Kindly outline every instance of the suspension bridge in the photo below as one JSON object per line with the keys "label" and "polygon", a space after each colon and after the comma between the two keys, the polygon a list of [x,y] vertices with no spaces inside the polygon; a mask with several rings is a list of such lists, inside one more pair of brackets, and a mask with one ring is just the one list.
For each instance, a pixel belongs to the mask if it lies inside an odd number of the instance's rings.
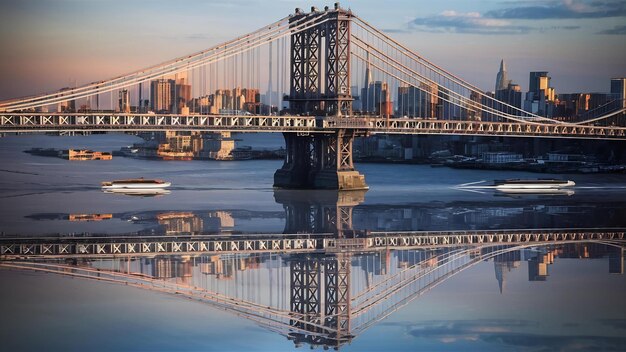
{"label": "suspension bridge", "polygon": [[[283,133],[286,143],[287,154],[283,167],[275,172],[274,183],[276,187],[354,190],[367,188],[364,177],[355,169],[352,159],[352,144],[355,137],[376,134],[414,134],[494,136],[626,140],[626,102],[616,100],[569,120],[540,116],[498,100],[395,40],[337,3],[333,8],[313,9],[307,13],[299,9],[290,15],[250,33],[202,51],[117,77],[59,91],[0,102],[0,133],[119,131],[123,132],[152,131],[269,132]],[[181,78],[179,83],[164,90],[159,84],[168,77]],[[264,105],[257,100],[261,87],[267,83],[267,93]],[[396,102],[403,102],[403,109],[394,110],[392,99],[397,90]],[[67,108],[82,100],[84,108]],[[152,105],[149,110],[143,98],[149,95]],[[114,95],[119,95],[119,107],[114,102]],[[131,110],[131,96],[137,102]]]}
{"label": "suspension bridge", "polygon": [[564,248],[587,253],[591,250],[610,257],[617,264],[610,272],[622,272],[626,240],[623,229],[537,229],[461,232],[374,233],[354,238],[332,236],[328,234],[305,235],[251,235],[246,238],[206,238],[146,237],[1,239],[0,268],[42,272],[123,285],[195,300],[249,320],[292,341],[296,345],[339,349],[369,328],[453,276],[482,262],[493,261],[500,288],[504,285],[501,264],[524,260],[528,261],[529,279],[536,280],[536,276],[547,275],[546,268]]}

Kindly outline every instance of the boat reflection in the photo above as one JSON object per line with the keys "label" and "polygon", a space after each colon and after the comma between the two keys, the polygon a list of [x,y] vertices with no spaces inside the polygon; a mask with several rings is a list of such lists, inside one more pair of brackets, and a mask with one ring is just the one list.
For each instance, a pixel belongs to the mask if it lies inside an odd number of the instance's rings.
{"label": "boat reflection", "polygon": [[575,191],[572,189],[527,189],[519,188],[517,189],[496,189],[496,192],[509,195],[542,195],[546,196],[550,195],[559,196],[563,195],[564,196],[571,196],[575,194]]}
{"label": "boat reflection", "polygon": [[[134,232],[141,235],[169,235],[184,234],[199,235],[209,233],[343,233],[373,231],[465,230],[470,229],[503,229],[522,228],[530,226],[537,228],[602,228],[623,226],[623,220],[626,216],[626,199],[602,194],[595,196],[586,195],[579,199],[576,194],[556,197],[539,194],[513,194],[497,192],[500,197],[467,201],[459,200],[426,200],[407,203],[395,203],[385,200],[370,199],[365,192],[309,191],[275,190],[273,194],[276,206],[269,206],[265,209],[256,207],[251,209],[243,208],[214,207],[191,209],[166,209],[111,212],[106,223],[99,221],[84,221],[81,225],[81,231],[99,235]],[[66,222],[72,214],[64,213],[36,213],[26,216],[31,220],[20,233],[29,233],[29,228],[33,229],[31,234],[58,233],[76,233],[76,222]],[[54,226],[42,226],[40,221],[55,221]],[[86,210],[76,214],[86,214],[91,213]],[[53,228],[53,232],[41,232]]]}
{"label": "boat reflection", "polygon": [[131,189],[124,188],[120,189],[103,189],[102,192],[106,193],[115,194],[119,194],[131,196],[146,197],[154,197],[166,195],[171,193],[171,190],[150,188],[144,189],[139,188]]}

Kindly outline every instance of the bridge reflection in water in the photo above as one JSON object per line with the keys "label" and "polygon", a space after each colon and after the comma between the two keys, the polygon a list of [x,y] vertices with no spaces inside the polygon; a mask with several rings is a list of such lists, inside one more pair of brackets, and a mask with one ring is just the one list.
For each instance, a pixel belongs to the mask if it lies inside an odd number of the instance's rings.
{"label": "bridge reflection in water", "polygon": [[[306,345],[338,348],[349,342],[366,329],[454,275],[483,261],[492,261],[500,290],[505,286],[507,272],[519,266],[520,261],[528,261],[528,278],[532,281],[546,281],[550,266],[557,257],[609,257],[609,272],[622,274],[626,239],[623,229],[589,230],[512,230],[457,232],[357,233],[351,232],[268,235],[115,237],[7,238],[0,239],[1,267],[52,273],[131,286],[197,300],[250,320],[293,341],[297,346]],[[331,223],[340,223],[327,216],[320,226],[326,230]]]}
{"label": "bridge reflection in water", "polygon": [[546,280],[550,266],[557,257],[588,257],[609,256],[609,272],[622,273],[626,231],[620,228],[538,229],[450,231],[367,231],[353,229],[353,209],[365,200],[365,191],[291,191],[275,190],[274,200],[283,206],[285,222],[284,233],[244,234],[222,230],[234,227],[234,220],[218,212],[209,212],[207,216],[220,219],[219,232],[210,234],[196,231],[175,231],[179,229],[198,229],[204,227],[194,222],[181,227],[178,220],[198,218],[194,213],[166,213],[155,216],[160,224],[168,224],[163,235],[90,235],[74,236],[0,238],[0,267],[53,273],[126,285],[197,300],[250,320],[293,341],[296,346],[304,345],[339,348],[373,325],[454,275],[483,261],[493,260],[496,281],[501,292],[505,287],[507,274],[525,260],[528,264],[528,279],[534,281]]}

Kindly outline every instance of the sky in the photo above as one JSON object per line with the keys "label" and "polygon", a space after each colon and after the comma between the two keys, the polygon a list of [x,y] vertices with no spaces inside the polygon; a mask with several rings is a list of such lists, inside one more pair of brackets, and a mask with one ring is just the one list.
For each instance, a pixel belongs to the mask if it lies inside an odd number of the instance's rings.
{"label": "sky", "polygon": [[[310,6],[332,6],[332,2],[281,0],[180,1],[148,0],[23,0],[0,2],[0,74],[0,99],[53,91],[74,84],[78,85],[109,78],[204,49],[249,32],[288,15],[297,7],[309,10]],[[434,2],[429,0],[357,0],[340,2],[342,7],[349,8],[360,17],[414,50],[422,56],[484,90],[493,90],[500,60],[506,60],[509,78],[527,91],[529,71],[548,71],[557,93],[586,92],[608,92],[610,77],[626,77],[626,1],[622,0],[442,0]]]}

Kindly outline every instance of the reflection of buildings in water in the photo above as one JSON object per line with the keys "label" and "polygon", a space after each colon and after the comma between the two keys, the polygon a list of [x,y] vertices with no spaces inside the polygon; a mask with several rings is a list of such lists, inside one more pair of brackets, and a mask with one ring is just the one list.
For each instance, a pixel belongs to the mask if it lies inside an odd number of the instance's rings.
{"label": "reflection of buildings in water", "polygon": [[[546,281],[549,275],[549,267],[555,262],[555,258],[572,258],[583,259],[608,258],[609,267],[608,273],[623,274],[624,270],[624,249],[595,243],[581,243],[579,244],[568,244],[552,248],[546,247],[518,250],[495,256],[493,259],[495,275],[499,285],[500,293],[503,293],[506,287],[506,274],[519,267],[522,261],[527,262],[528,268],[528,281]],[[481,250],[482,254],[486,254],[506,247],[494,247]]]}
{"label": "reflection of buildings in water", "polygon": [[534,203],[521,200],[513,200],[505,202],[461,202],[441,203],[435,202],[398,205],[386,205],[366,204],[355,207],[353,211],[353,225],[355,230],[364,229],[375,231],[448,230],[482,228],[516,228],[520,227],[551,228],[567,228],[608,227],[623,226],[623,220],[626,216],[626,206],[622,203],[616,203],[610,204],[602,201],[581,203],[573,202],[569,205],[565,205],[553,199],[544,201],[544,205],[538,206]]}
{"label": "reflection of buildings in water", "polygon": [[157,222],[165,228],[165,233],[169,235],[181,233],[198,233],[203,231],[203,220],[190,212],[170,212],[157,215]]}
{"label": "reflection of buildings in water", "polygon": [[108,220],[113,218],[113,214],[69,214],[68,219],[70,221],[97,221]]}
{"label": "reflection of buildings in water", "polygon": [[193,271],[192,269],[193,263],[188,256],[177,257],[171,256],[159,256],[157,257],[144,259],[140,268],[142,274],[148,275],[157,279],[181,279],[182,283],[188,283],[191,279],[193,275]]}
{"label": "reflection of buildings in water", "polygon": [[[590,258],[609,257],[609,272],[622,272],[624,250],[594,243],[537,246],[529,248],[523,246],[484,244],[475,247],[447,246],[434,248],[394,250],[384,248],[377,251],[348,253],[242,254],[200,255],[196,256],[164,255],[138,260],[130,257],[88,261],[69,259],[67,274],[76,274],[71,268],[90,265],[97,270],[98,278],[106,276],[106,269],[124,273],[142,273],[130,280],[140,281],[146,277],[178,284],[170,291],[182,297],[196,298],[185,294],[191,290],[200,294],[199,300],[252,319],[292,340],[295,345],[307,344],[311,346],[338,347],[350,341],[361,332],[360,328],[380,320],[458,272],[484,261],[492,260],[500,293],[505,293],[507,275],[513,270],[520,267],[523,261],[527,262],[529,281],[546,281],[550,266],[559,258]],[[144,288],[165,286],[151,283]]]}
{"label": "reflection of buildings in water", "polygon": [[190,284],[193,282],[194,268],[198,268],[199,272],[204,275],[210,275],[219,280],[232,280],[236,271],[242,272],[249,270],[256,270],[261,269],[261,258],[255,256],[249,257],[245,257],[230,255],[215,255],[204,257],[174,256],[160,256],[144,259],[141,263],[139,270],[143,275],[147,275],[156,279],[179,279],[184,284]]}
{"label": "reflection of buildings in water", "polygon": [[249,257],[241,257],[222,255],[214,255],[202,260],[199,264],[201,274],[206,275],[211,275],[218,279],[233,279],[235,271],[257,270],[261,268],[261,258],[255,256]]}
{"label": "reflection of buildings in water", "polygon": [[528,273],[529,281],[546,281],[549,274],[548,270],[548,266],[554,263],[554,259],[556,250],[551,250],[544,253],[542,252],[537,253],[537,255],[533,257],[528,260]]}
{"label": "reflection of buildings in water", "polygon": [[580,244],[573,244],[563,247],[559,257],[566,258],[587,258],[594,259],[608,257],[609,259],[609,273],[620,274],[624,274],[624,257],[625,253],[623,248],[620,248],[593,243],[582,243]]}
{"label": "reflection of buildings in water", "polygon": [[612,248],[613,250],[609,255],[609,273],[616,274],[624,274],[624,254],[625,256],[624,248]]}
{"label": "reflection of buildings in water", "polygon": [[226,232],[235,226],[235,222],[233,217],[229,212],[223,211],[208,212],[205,216],[191,212],[175,212],[161,213],[156,215],[156,219],[158,224],[163,226],[167,235],[175,235],[184,233],[197,234],[214,230]]}
{"label": "reflection of buildings in water", "polygon": [[[248,225],[257,218],[274,227],[269,231],[277,231],[284,218],[283,233],[320,233],[342,231],[401,231],[446,230],[533,228],[601,228],[622,226],[626,213],[626,203],[578,203],[571,205],[550,204],[539,206],[518,201],[500,202],[479,202],[421,203],[390,205],[364,204],[365,193],[356,192],[275,190],[274,195],[275,201],[283,206],[283,210],[266,211],[252,210],[215,210],[172,212],[193,214],[199,219],[176,219],[166,220],[155,212],[134,212],[113,214],[114,218],[141,223],[146,228],[139,230],[141,234],[154,234],[159,230],[148,225],[164,225],[168,233],[182,232],[229,232],[239,230],[250,231]],[[71,214],[41,213],[26,216],[38,220],[67,220]],[[76,214],[74,221],[79,221],[80,214]],[[89,221],[87,216],[82,221]],[[98,214],[94,215],[95,222]]]}
{"label": "reflection of buildings in water", "polygon": [[373,276],[377,276],[386,275],[390,270],[391,253],[388,251],[383,251],[371,256],[359,256],[354,258],[354,260],[366,276],[367,281],[368,285]]}
{"label": "reflection of buildings in water", "polygon": [[215,219],[219,220],[219,224],[217,225],[220,229],[229,228],[234,228],[235,224],[235,221],[231,213],[226,211],[214,211],[216,212],[211,212],[208,214],[209,218]]}
{"label": "reflection of buildings in water", "polygon": [[521,258],[521,251],[513,251],[498,255],[493,258],[495,274],[498,283],[501,295],[506,287],[506,277],[507,273],[520,266]]}

